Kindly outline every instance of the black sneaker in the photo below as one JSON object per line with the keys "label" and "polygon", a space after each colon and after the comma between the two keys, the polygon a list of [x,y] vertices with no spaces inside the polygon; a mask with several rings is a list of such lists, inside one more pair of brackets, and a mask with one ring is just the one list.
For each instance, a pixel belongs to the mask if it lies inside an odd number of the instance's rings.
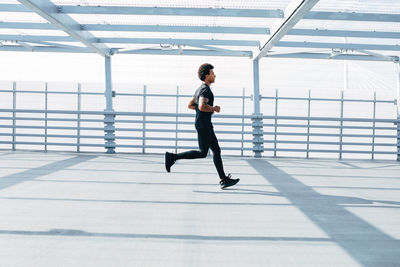
{"label": "black sneaker", "polygon": [[227,176],[223,179],[222,178],[220,182],[221,188],[221,189],[225,189],[226,188],[234,185],[238,183],[240,179],[231,179],[231,174],[227,174],[229,175]]}
{"label": "black sneaker", "polygon": [[170,173],[170,169],[171,167],[175,162],[174,158],[172,153],[166,152],[165,155],[165,167],[168,173],[169,171]]}

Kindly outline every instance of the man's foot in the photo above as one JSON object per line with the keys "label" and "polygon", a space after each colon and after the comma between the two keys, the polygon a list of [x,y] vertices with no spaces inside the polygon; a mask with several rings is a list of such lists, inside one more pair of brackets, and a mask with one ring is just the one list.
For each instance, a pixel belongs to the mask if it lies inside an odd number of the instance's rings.
{"label": "man's foot", "polygon": [[169,172],[170,172],[171,165],[172,166],[175,162],[174,155],[172,153],[166,152],[165,155],[165,167],[168,173]]}
{"label": "man's foot", "polygon": [[234,185],[238,183],[240,179],[231,179],[231,174],[227,174],[229,175],[227,176],[220,181],[221,189],[225,189],[226,188]]}

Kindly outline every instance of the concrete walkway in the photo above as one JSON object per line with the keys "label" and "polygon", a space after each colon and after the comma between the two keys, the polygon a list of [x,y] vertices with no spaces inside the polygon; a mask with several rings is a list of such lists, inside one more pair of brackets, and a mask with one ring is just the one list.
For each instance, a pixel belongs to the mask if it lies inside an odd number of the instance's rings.
{"label": "concrete walkway", "polygon": [[261,159],[230,157],[223,157],[226,171],[242,179],[238,185],[228,190],[220,190],[212,158],[181,161],[172,167],[172,173],[165,173],[162,155],[57,153],[0,151],[0,266],[234,266],[400,266],[400,163],[395,161],[315,160],[276,158]]}

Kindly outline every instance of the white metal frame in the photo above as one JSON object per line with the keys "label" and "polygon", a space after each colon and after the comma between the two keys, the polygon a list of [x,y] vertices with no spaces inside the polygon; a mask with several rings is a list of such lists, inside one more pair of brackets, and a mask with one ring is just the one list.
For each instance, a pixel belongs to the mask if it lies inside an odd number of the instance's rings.
{"label": "white metal frame", "polygon": [[[400,47],[396,45],[361,43],[298,42],[280,40],[286,35],[309,36],[331,36],[398,39],[400,33],[394,32],[356,31],[305,29],[293,28],[301,20],[323,20],[377,22],[387,22],[396,23],[400,21],[400,14],[388,14],[353,12],[324,12],[311,10],[319,0],[292,0],[284,11],[280,10],[213,8],[185,8],[125,6],[86,6],[56,5],[50,0],[18,0],[19,4],[0,4],[0,11],[9,12],[34,12],[50,23],[0,22],[0,28],[11,29],[32,29],[63,30],[68,36],[44,35],[0,35],[0,40],[13,43],[0,45],[0,51],[55,52],[90,53],[97,53],[105,57],[105,75],[106,89],[105,94],[107,105],[104,111],[104,127],[107,151],[113,154],[115,145],[114,138],[115,113],[112,108],[112,102],[113,94],[111,80],[111,56],[116,53],[123,54],[189,55],[208,56],[241,56],[253,58],[254,95],[253,132],[253,149],[257,157],[261,156],[263,149],[263,122],[264,116],[260,113],[259,60],[265,57],[343,60],[358,60],[395,62],[398,67],[399,56],[385,54],[381,51],[399,52]],[[70,14],[106,14],[129,15],[184,16],[194,16],[244,18],[255,18],[276,19],[276,24],[272,28],[218,27],[172,25],[108,25],[80,24],[72,18]],[[266,35],[266,41],[260,44],[258,40],[216,39],[118,38],[95,37],[90,31],[127,31],[217,33]],[[167,44],[172,48],[168,50],[160,48],[124,48],[123,44]],[[305,48],[316,48],[340,50],[339,53],[320,53],[299,51]],[[274,53],[269,51],[274,47],[284,47],[291,48],[295,52],[287,53]],[[398,126],[398,143],[400,143],[400,126]],[[400,84],[396,90],[400,91]]]}

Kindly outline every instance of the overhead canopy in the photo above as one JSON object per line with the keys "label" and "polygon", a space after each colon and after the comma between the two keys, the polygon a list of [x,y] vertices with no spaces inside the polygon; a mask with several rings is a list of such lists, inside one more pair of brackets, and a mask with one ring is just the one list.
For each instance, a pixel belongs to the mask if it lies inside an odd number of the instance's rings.
{"label": "overhead canopy", "polygon": [[74,52],[81,53],[96,53],[106,56],[117,53],[135,54],[242,56],[258,59],[262,57],[346,59],[396,61],[400,52],[400,0],[340,0],[256,0],[252,1],[224,0],[190,1],[141,0],[137,1],[108,0],[3,0],[0,5],[0,51]]}

